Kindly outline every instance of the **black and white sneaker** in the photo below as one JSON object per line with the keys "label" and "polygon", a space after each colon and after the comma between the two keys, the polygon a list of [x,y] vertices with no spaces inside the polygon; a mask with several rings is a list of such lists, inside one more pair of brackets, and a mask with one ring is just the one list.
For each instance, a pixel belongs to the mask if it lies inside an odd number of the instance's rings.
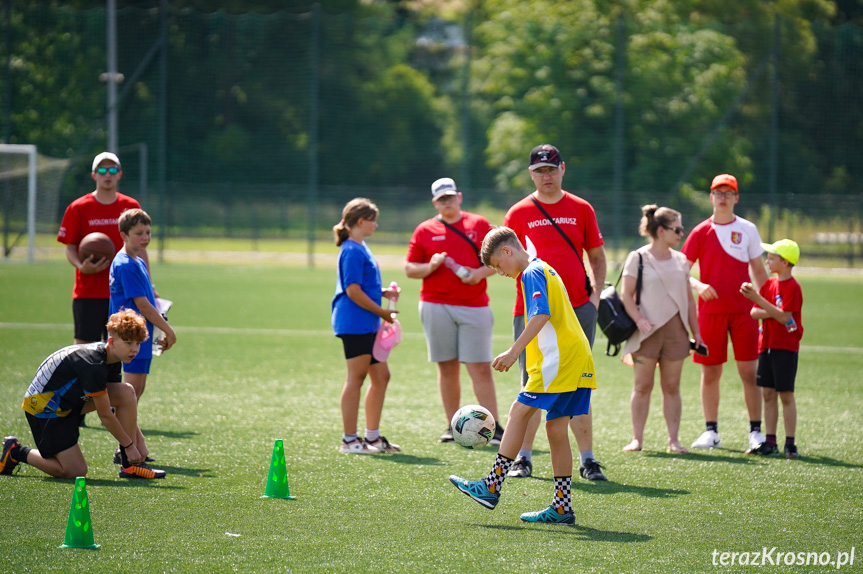
{"label": "black and white sneaker", "polygon": [[[120,449],[121,448],[117,448],[114,454],[113,459],[113,463],[118,465],[122,464],[122,459]],[[145,459],[145,462],[153,462],[155,460],[148,455]]]}
{"label": "black and white sneaker", "polygon": [[799,454],[796,445],[786,445],[784,449],[784,455],[786,459],[799,459]]}
{"label": "black and white sneaker", "polygon": [[580,465],[579,472],[581,477],[592,481],[606,481],[607,479],[601,469],[604,467],[594,459],[588,459]]}
{"label": "black and white sneaker", "polygon": [[451,428],[448,426],[443,434],[439,437],[438,442],[445,443],[454,442],[454,437],[453,437]]}
{"label": "black and white sneaker", "polygon": [[778,448],[776,445],[763,442],[756,447],[748,449],[744,454],[751,455],[770,456],[778,453]]}
{"label": "black and white sneaker", "polygon": [[504,427],[500,423],[496,423],[496,426],[494,434],[489,444],[494,445],[500,445],[504,432]]}
{"label": "black and white sneaker", "polygon": [[531,476],[532,472],[532,462],[528,459],[522,456],[517,456],[506,476],[510,477],[525,478]]}

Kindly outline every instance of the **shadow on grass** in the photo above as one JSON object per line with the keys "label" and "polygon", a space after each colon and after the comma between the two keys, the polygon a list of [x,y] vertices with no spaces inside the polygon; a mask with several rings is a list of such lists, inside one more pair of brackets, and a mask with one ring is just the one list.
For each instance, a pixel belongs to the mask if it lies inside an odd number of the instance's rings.
{"label": "shadow on grass", "polygon": [[737,454],[744,454],[743,451],[730,450],[726,449],[711,449],[711,452],[721,451],[728,454],[721,455],[696,452],[691,452],[686,454],[682,454],[662,452],[645,452],[645,456],[653,458],[672,459],[699,462],[721,462],[735,464],[751,464],[758,459],[753,456],[748,456],[743,458],[731,456]]}
{"label": "shadow on grass", "polygon": [[606,531],[576,524],[572,525],[538,524],[523,523],[519,526],[505,525],[491,525],[485,524],[477,526],[494,530],[507,530],[523,532],[534,530],[541,532],[544,538],[551,534],[570,537],[574,536],[576,540],[620,543],[621,542],[649,542],[653,537],[649,535],[626,532]]}
{"label": "shadow on grass", "polygon": [[588,482],[579,480],[578,482],[574,479],[572,483],[572,491],[578,490],[582,491],[586,494],[608,494],[629,493],[651,498],[669,498],[678,496],[691,494],[690,491],[678,489],[670,489],[649,487],[627,484],[622,484],[611,481]]}
{"label": "shadow on grass", "polygon": [[440,459],[433,457],[423,457],[397,452],[393,452],[391,453],[377,456],[376,459],[379,460],[388,461],[403,464],[426,465],[440,465],[445,464]]}
{"label": "shadow on grass", "polygon": [[157,468],[165,470],[167,473],[167,478],[169,478],[173,475],[178,475],[205,478],[213,478],[216,476],[211,474],[211,469],[202,469],[178,467],[154,463]]}
{"label": "shadow on grass", "polygon": [[[801,456],[800,458],[789,462],[794,464],[803,463],[814,464],[833,467],[848,468],[856,469],[863,468],[863,465],[857,464],[822,456]],[[777,456],[775,457],[762,457],[760,458],[785,460],[783,456]]]}
{"label": "shadow on grass", "polygon": [[[151,480],[122,478],[112,479],[103,479],[87,478],[86,483],[87,487],[94,486],[119,487],[142,487],[166,489],[188,490],[189,487],[173,485],[165,482],[165,479],[159,479]],[[75,479],[65,479],[50,477],[43,477],[44,481],[64,484],[68,484],[74,488]]]}
{"label": "shadow on grass", "polygon": [[[142,427],[141,431],[147,439],[148,437],[159,436],[176,439],[188,439],[200,434],[198,431],[168,431],[153,429],[143,429]],[[107,432],[107,431],[102,425],[88,425],[85,427],[81,427],[86,429]]]}

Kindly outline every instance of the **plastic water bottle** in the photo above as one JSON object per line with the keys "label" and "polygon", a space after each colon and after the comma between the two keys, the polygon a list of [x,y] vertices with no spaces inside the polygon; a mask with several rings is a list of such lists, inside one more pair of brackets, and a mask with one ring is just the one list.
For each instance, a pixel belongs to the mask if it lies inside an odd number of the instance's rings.
{"label": "plastic water bottle", "polygon": [[447,256],[445,259],[445,263],[446,267],[453,271],[459,278],[463,279],[467,279],[471,275],[471,271],[467,268],[459,264],[451,257]]}
{"label": "plastic water bottle", "polygon": [[389,286],[390,291],[395,291],[395,295],[389,298],[393,303],[397,303],[399,296],[399,292],[398,285],[396,281],[392,281]]}
{"label": "plastic water bottle", "polygon": [[[797,325],[792,315],[785,324],[785,326],[788,332],[793,332],[797,330]],[[784,311],[783,304],[782,296],[777,294],[775,297],[775,305]]]}

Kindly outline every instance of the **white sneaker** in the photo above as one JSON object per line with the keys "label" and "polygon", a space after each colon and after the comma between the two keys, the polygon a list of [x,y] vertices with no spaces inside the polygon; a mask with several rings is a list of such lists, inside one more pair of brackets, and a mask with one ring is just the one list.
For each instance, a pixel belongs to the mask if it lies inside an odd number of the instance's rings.
{"label": "white sneaker", "polygon": [[691,447],[704,449],[713,448],[720,448],[721,443],[719,434],[716,431],[711,430],[703,432],[697,440],[692,443]]}
{"label": "white sneaker", "polygon": [[340,453],[357,454],[370,454],[381,453],[380,449],[370,445],[361,438],[359,437],[347,443],[342,440],[340,447]]}
{"label": "white sneaker", "polygon": [[749,447],[751,449],[756,449],[762,444],[766,442],[766,437],[762,434],[760,430],[752,431],[748,435]]}

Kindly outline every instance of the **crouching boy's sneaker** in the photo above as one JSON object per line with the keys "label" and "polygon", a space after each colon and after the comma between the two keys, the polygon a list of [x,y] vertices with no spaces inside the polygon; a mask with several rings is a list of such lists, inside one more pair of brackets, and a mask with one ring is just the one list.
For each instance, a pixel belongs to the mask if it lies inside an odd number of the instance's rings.
{"label": "crouching boy's sneaker", "polygon": [[485,482],[480,480],[469,481],[452,474],[449,479],[456,487],[457,489],[488,509],[494,509],[500,498],[500,492],[491,492]]}
{"label": "crouching boy's sneaker", "polygon": [[147,464],[142,462],[143,463],[134,463],[127,467],[121,467],[119,473],[119,477],[124,478],[162,479],[166,477],[166,471],[150,468]]}
{"label": "crouching boy's sneaker", "polygon": [[9,436],[4,438],[2,450],[0,453],[0,475],[11,475],[14,468],[18,465],[19,461],[13,458],[11,452],[15,448],[21,445],[15,436]]}
{"label": "crouching boy's sneaker", "polygon": [[575,524],[574,512],[568,512],[562,513],[552,505],[548,505],[550,506],[542,511],[521,514],[521,520],[526,522],[543,523],[566,524],[570,525]]}

